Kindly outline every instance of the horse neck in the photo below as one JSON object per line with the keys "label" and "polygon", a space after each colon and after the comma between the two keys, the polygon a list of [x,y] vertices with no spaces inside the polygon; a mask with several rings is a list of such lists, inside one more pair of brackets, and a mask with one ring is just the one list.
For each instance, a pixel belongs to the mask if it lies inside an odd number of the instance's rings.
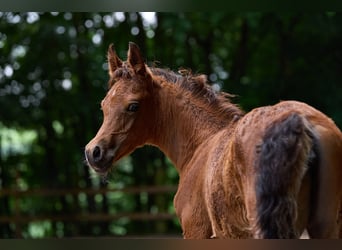
{"label": "horse neck", "polygon": [[[180,174],[187,165],[199,145],[203,143],[214,134],[229,126],[233,126],[239,115],[220,112],[214,106],[206,105],[204,100],[194,99],[190,93],[183,93],[179,86],[173,84],[160,87],[156,105],[157,109],[154,129],[153,132],[154,137],[150,139],[150,144],[156,145],[168,156],[175,165]],[[234,109],[238,109],[233,105]]]}

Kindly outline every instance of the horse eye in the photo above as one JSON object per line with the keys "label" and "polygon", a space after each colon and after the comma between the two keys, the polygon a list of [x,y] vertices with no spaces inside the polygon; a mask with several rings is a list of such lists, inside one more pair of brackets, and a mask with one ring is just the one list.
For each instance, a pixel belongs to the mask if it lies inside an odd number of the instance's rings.
{"label": "horse eye", "polygon": [[132,112],[136,112],[138,109],[139,108],[139,104],[137,103],[133,103],[129,104],[129,105],[127,109],[127,111]]}

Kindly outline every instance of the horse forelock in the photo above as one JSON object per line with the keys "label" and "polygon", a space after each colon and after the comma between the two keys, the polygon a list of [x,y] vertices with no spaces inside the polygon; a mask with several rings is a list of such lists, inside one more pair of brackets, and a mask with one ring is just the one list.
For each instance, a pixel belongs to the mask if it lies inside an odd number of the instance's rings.
{"label": "horse forelock", "polygon": [[131,79],[133,75],[134,74],[132,69],[131,68],[125,61],[122,65],[122,67],[118,68],[114,71],[113,78],[117,79],[122,78],[127,79]]}
{"label": "horse forelock", "polygon": [[114,70],[116,71],[112,72],[108,85],[108,89],[111,89],[114,84],[121,79],[126,80],[130,80],[135,77],[134,76],[135,74],[133,70],[127,62],[122,62],[122,65],[116,69]]}

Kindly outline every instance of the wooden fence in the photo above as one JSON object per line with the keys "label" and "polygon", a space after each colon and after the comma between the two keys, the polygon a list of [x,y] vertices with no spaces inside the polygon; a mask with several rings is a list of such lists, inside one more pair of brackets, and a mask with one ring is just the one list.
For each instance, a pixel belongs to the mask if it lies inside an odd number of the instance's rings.
{"label": "wooden fence", "polygon": [[126,218],[130,220],[141,220],[145,221],[162,220],[171,220],[176,218],[175,213],[155,212],[156,213],[138,212],[104,213],[103,212],[87,213],[68,213],[48,215],[41,214],[29,215],[21,213],[19,203],[21,198],[38,197],[59,197],[69,195],[78,196],[76,195],[83,194],[89,196],[100,194],[105,195],[109,193],[139,194],[143,193],[150,194],[165,194],[176,193],[177,187],[175,186],[144,186],[140,187],[130,187],[118,189],[100,188],[97,189],[93,188],[82,188],[60,189],[53,189],[39,188],[26,190],[4,189],[0,189],[0,198],[9,197],[14,200],[14,204],[11,215],[0,215],[0,224],[9,223],[13,223],[17,225],[25,224],[36,221],[52,221],[75,222],[96,222],[116,220],[122,218]]}

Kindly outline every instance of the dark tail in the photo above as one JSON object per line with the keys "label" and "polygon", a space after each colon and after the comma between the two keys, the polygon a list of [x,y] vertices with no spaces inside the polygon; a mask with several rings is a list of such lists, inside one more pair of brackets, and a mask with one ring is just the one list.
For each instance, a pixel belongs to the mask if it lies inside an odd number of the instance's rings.
{"label": "dark tail", "polygon": [[312,152],[313,134],[307,124],[306,120],[294,112],[280,120],[267,129],[263,139],[263,142],[259,149],[259,156],[256,165],[257,176],[256,183],[257,216],[256,225],[256,237],[261,238],[298,238],[299,236],[295,229],[295,224],[297,216],[297,197],[301,184],[302,179],[307,170],[308,162]]}

